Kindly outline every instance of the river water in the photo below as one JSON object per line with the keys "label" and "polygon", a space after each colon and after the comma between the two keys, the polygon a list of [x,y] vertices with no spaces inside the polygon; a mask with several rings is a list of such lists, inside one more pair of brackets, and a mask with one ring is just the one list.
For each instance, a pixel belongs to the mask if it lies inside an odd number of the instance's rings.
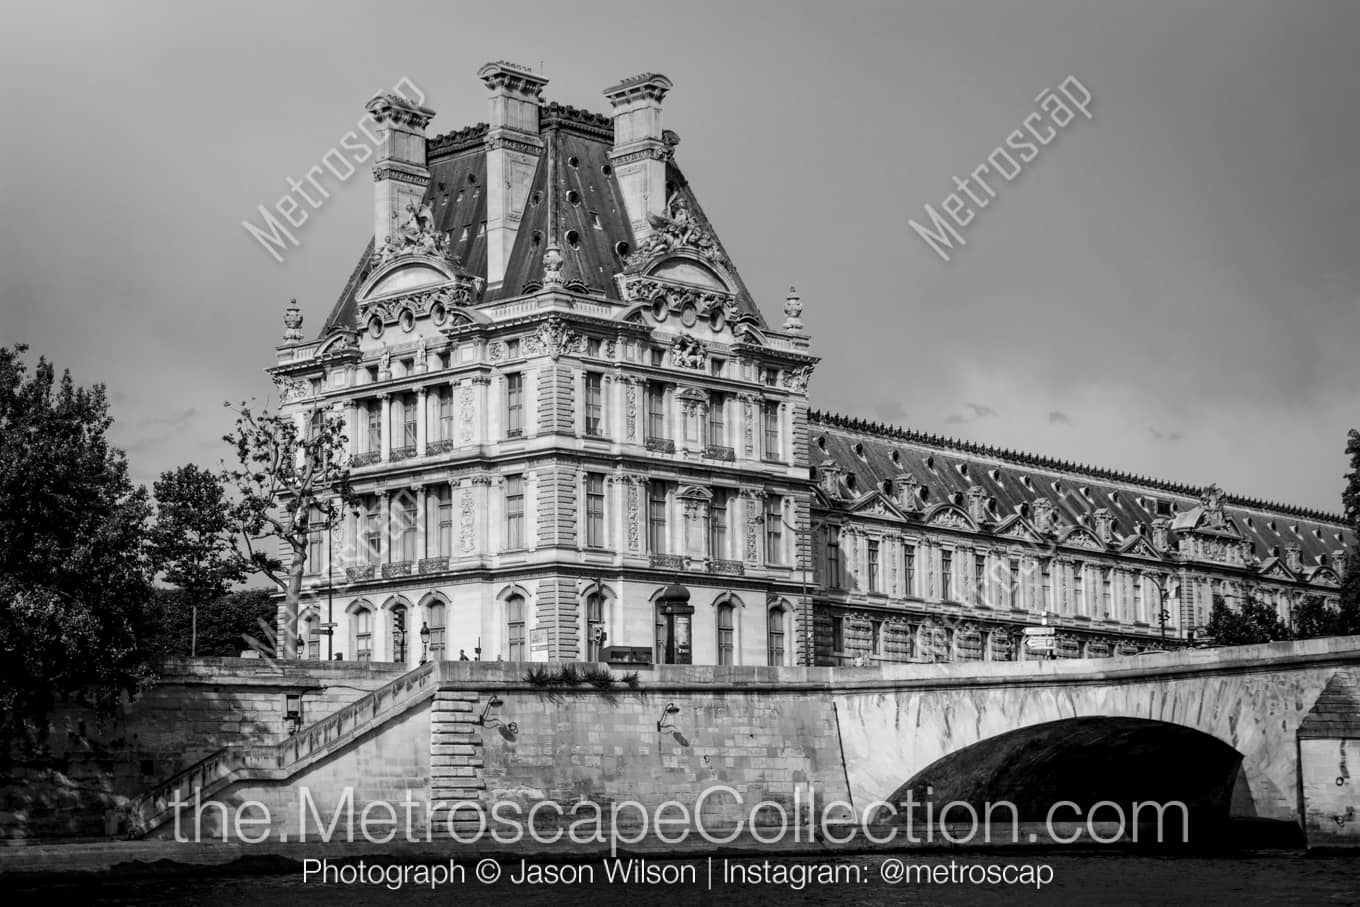
{"label": "river water", "polygon": [[[1263,851],[1231,856],[1149,856],[1124,853],[958,853],[946,855],[852,856],[825,859],[725,860],[721,858],[647,863],[655,878],[678,878],[676,883],[642,884],[607,878],[605,861],[577,864],[504,863],[481,868],[487,876],[500,873],[496,882],[478,881],[476,863],[462,865],[463,879],[431,889],[426,878],[416,882],[416,868],[370,867],[371,881],[303,879],[302,874],[179,876],[72,884],[50,884],[10,891],[4,902],[200,905],[277,904],[346,907],[386,902],[410,905],[589,907],[617,904],[651,907],[656,904],[769,905],[961,905],[986,904],[1121,905],[1360,905],[1360,857],[1309,856],[1299,852]],[[554,872],[566,876],[552,883],[522,876]],[[625,861],[612,866],[618,873],[643,869]],[[400,871],[408,873],[405,884],[394,890]]]}

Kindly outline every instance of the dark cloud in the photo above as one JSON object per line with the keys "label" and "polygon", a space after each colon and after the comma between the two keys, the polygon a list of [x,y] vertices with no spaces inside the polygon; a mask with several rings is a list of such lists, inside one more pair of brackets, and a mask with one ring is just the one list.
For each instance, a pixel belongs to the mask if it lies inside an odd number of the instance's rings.
{"label": "dark cloud", "polygon": [[1048,422],[1052,424],[1072,425],[1072,419],[1064,412],[1057,410],[1051,410],[1048,415]]}
{"label": "dark cloud", "polygon": [[998,413],[995,409],[988,405],[969,402],[963,404],[968,412],[962,414],[954,413],[945,417],[944,421],[948,424],[959,424],[997,417]]}

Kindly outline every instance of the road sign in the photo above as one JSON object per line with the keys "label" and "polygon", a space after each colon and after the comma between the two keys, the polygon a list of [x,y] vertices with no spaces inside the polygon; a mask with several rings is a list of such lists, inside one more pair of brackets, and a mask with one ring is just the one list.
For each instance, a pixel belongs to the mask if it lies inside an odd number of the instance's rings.
{"label": "road sign", "polygon": [[1052,636],[1031,636],[1026,639],[1026,647],[1031,651],[1056,651],[1056,638]]}
{"label": "road sign", "polygon": [[1055,634],[1055,628],[1051,627],[1028,627],[1023,630],[1024,635],[1031,638],[1038,637],[1053,637]]}

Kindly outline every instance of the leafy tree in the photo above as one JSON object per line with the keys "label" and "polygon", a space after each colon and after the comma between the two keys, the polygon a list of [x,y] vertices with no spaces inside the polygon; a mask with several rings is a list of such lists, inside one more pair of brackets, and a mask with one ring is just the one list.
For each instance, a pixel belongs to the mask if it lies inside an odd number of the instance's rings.
{"label": "leafy tree", "polygon": [[[156,517],[149,534],[152,563],[168,582],[186,592],[181,603],[191,612],[222,599],[231,585],[243,579],[247,573],[230,534],[226,495],[219,477],[191,463],[174,470],[164,472],[155,483]],[[181,653],[197,654],[191,633],[189,644]]]}
{"label": "leafy tree", "polygon": [[1295,607],[1292,617],[1294,639],[1305,639],[1337,635],[1341,633],[1341,614],[1337,611],[1327,607],[1323,598],[1317,595],[1308,595]]}
{"label": "leafy tree", "polygon": [[[318,407],[307,414],[305,432],[291,416],[269,411],[253,412],[244,402],[238,410],[233,434],[224,437],[235,449],[239,466],[224,471],[224,481],[236,494],[229,512],[230,524],[241,542],[244,567],[273,581],[285,595],[279,638],[279,657],[297,659],[299,608],[310,531],[330,527],[353,500],[345,454],[348,442],[342,417]],[[270,544],[287,555],[287,563],[264,549]]]}
{"label": "leafy tree", "polygon": [[1221,600],[1215,600],[1206,630],[1215,643],[1222,645],[1243,645],[1289,639],[1288,630],[1272,607],[1252,597],[1244,601],[1239,611],[1234,609]]}
{"label": "leafy tree", "polygon": [[[1360,634],[1360,551],[1351,550],[1346,560],[1346,567],[1340,594],[1340,612],[1337,624],[1337,632],[1344,635]],[[1360,432],[1352,428],[1348,433],[1345,451],[1350,459],[1350,471],[1345,475],[1346,485],[1342,495],[1343,517],[1350,527],[1354,538],[1360,538]]]}
{"label": "leafy tree", "polygon": [[146,490],[130,483],[124,454],[109,444],[106,435],[112,423],[103,386],[77,389],[67,371],[59,379],[52,364],[41,357],[31,373],[21,357],[28,347],[0,348],[0,735],[13,740],[26,738],[60,697],[77,694],[102,711],[112,711],[123,693],[133,693],[152,676],[141,645],[147,630],[147,605],[152,592],[145,528],[150,510]]}
{"label": "leafy tree", "polygon": [[[260,620],[273,627],[277,610],[271,589],[247,589],[225,594],[216,599],[200,605],[198,609],[196,655],[234,657],[247,647],[244,637],[248,634],[253,637],[260,636]],[[147,644],[153,653],[163,655],[183,655],[190,652],[192,633],[189,602],[184,590],[163,588],[156,590],[156,634]]]}

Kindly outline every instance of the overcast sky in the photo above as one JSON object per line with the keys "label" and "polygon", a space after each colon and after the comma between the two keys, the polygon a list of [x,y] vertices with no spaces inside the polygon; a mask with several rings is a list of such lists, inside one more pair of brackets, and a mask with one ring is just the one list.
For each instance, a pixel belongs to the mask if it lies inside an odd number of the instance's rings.
{"label": "overcast sky", "polygon": [[[372,188],[365,166],[297,231],[302,245],[278,264],[242,229],[356,125],[371,94],[409,77],[437,112],[432,133],[486,120],[485,88],[474,75],[482,63],[506,58],[544,70],[548,98],[604,112],[603,88],[639,71],[663,72],[675,82],[663,119],[682,139],[677,158],[767,318],[778,323],[787,286],[797,283],[820,364],[811,389],[815,406],[937,433],[1337,511],[1346,431],[1357,424],[1359,294],[1355,93],[1360,84],[1360,5],[1352,2],[1071,2],[603,3],[93,3],[9,2],[1,40],[0,343],[26,342],[86,383],[106,382],[137,481],[184,462],[218,463],[227,422],[221,402],[263,394],[287,299],[299,298],[309,336],[318,329],[368,237]],[[967,243],[946,263],[911,229],[1039,106],[1035,96],[1071,75],[1092,92],[1091,115],[1067,126],[962,232]]]}

